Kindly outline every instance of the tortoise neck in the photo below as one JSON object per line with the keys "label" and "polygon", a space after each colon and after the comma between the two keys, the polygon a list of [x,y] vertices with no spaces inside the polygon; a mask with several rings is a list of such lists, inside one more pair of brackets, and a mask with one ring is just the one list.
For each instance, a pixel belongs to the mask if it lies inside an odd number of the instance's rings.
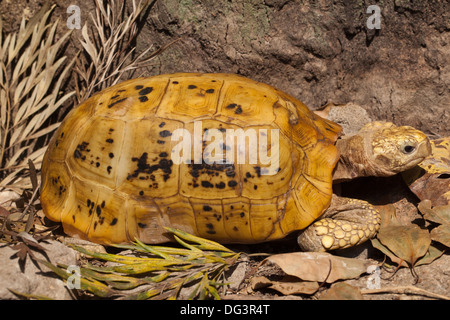
{"label": "tortoise neck", "polygon": [[354,136],[338,140],[336,146],[340,153],[340,157],[333,173],[333,182],[341,182],[361,177],[372,176],[377,175],[377,171],[374,165],[369,161],[366,148],[368,147],[364,137],[359,135],[354,135]]}

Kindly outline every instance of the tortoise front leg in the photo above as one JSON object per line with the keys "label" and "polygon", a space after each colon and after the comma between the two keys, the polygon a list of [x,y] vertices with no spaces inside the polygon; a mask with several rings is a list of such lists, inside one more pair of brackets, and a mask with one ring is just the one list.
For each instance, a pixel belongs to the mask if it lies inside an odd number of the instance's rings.
{"label": "tortoise front leg", "polygon": [[301,232],[297,241],[302,250],[307,251],[324,251],[345,248],[359,244],[375,236],[379,228],[381,220],[380,214],[372,205],[365,201],[354,199],[339,197],[333,194],[332,200],[330,206],[320,219]]}

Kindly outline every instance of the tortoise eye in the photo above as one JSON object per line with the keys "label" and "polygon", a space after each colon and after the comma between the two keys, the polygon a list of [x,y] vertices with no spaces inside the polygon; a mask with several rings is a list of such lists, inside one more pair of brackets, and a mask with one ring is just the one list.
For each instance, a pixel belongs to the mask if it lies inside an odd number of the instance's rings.
{"label": "tortoise eye", "polygon": [[401,149],[401,152],[405,154],[409,154],[413,153],[416,149],[416,148],[415,144],[409,142],[407,143],[403,143],[400,149]]}

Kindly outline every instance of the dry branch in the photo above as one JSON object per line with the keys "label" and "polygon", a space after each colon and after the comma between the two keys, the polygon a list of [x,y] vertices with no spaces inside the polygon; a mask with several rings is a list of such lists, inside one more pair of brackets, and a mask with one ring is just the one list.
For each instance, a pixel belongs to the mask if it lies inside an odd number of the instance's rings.
{"label": "dry branch", "polygon": [[154,47],[150,46],[137,56],[133,57],[136,48],[130,45],[136,40],[138,29],[138,22],[141,15],[150,4],[151,0],[142,0],[137,3],[133,0],[131,8],[128,13],[125,1],[107,1],[95,0],[96,8],[95,13],[90,15],[92,25],[85,24],[82,29],[80,42],[83,48],[76,61],[75,69],[77,77],[77,102],[81,103],[94,93],[102,90],[130,77],[136,69],[146,66],[159,52],[150,53]]}
{"label": "dry branch", "polygon": [[[62,92],[63,81],[67,79],[72,63],[67,63],[65,56],[61,56],[60,51],[71,32],[66,33],[56,40],[56,30],[59,22],[51,23],[47,22],[54,7],[45,6],[27,23],[23,17],[19,30],[4,36],[2,23],[0,18],[0,190],[7,186],[14,189],[14,183],[24,182],[23,171],[28,168],[29,159],[39,168],[46,148],[39,140],[53,132],[60,123],[49,124],[52,116],[75,92]],[[26,184],[30,182],[25,178]]]}

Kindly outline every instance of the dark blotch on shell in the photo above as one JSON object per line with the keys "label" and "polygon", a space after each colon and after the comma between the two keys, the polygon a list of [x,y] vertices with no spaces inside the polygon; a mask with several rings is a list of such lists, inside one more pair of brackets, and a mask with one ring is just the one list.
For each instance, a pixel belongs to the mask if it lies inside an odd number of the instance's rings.
{"label": "dark blotch on shell", "polygon": [[80,144],[79,144],[74,152],[74,157],[77,158],[82,158],[82,160],[85,160],[85,157],[82,157],[82,152],[85,151],[89,152],[91,150],[87,149],[87,147],[89,144],[88,142],[84,142],[84,141]]}
{"label": "dark blotch on shell", "polygon": [[172,134],[171,132],[167,130],[162,130],[164,131],[159,132],[159,135],[162,137],[167,137],[172,135]]}
{"label": "dark blotch on shell", "polygon": [[228,186],[231,187],[235,187],[237,184],[237,182],[233,180],[232,180],[228,182]]}
{"label": "dark blotch on shell", "polygon": [[124,98],[119,100],[118,100],[114,102],[109,105],[108,104],[108,108],[111,108],[117,104],[122,102],[128,98]]}
{"label": "dark blotch on shell", "polygon": [[215,184],[216,188],[220,189],[224,189],[226,186],[224,182],[219,182],[221,183]]}
{"label": "dark blotch on shell", "polygon": [[209,223],[207,225],[206,223],[206,227],[209,229],[206,231],[208,234],[215,234],[216,232],[215,233],[213,224]]}
{"label": "dark blotch on shell", "polygon": [[153,90],[153,88],[151,87],[147,87],[145,88],[141,90],[140,89],[139,95],[144,96],[142,95],[146,95],[152,92]]}
{"label": "dark blotch on shell", "polygon": [[132,174],[128,175],[127,179],[130,180],[130,179],[138,177],[139,173],[150,174],[159,169],[161,169],[165,173],[164,178],[165,181],[169,179],[169,175],[173,172],[171,168],[173,164],[173,160],[162,159],[156,164],[151,165],[147,163],[148,159],[148,153],[144,152],[139,158],[133,157],[132,160],[133,162],[137,162],[137,168]]}
{"label": "dark blotch on shell", "polygon": [[202,187],[207,188],[212,188],[215,186],[208,181],[201,181],[201,183]]}

